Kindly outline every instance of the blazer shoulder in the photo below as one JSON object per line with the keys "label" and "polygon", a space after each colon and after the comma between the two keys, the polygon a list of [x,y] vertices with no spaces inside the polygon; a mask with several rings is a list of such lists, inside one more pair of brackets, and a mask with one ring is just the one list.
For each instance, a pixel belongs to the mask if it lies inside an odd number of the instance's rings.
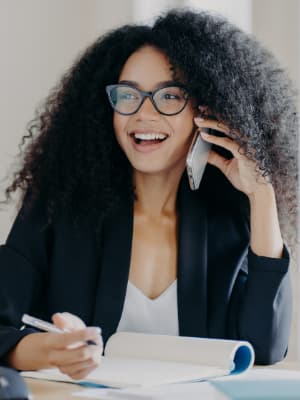
{"label": "blazer shoulder", "polygon": [[24,197],[18,210],[13,224],[10,232],[8,236],[8,242],[12,235],[20,231],[20,234],[28,234],[32,232],[37,232],[41,233],[46,230],[49,226],[46,209],[46,203],[40,198],[33,198],[28,191]]}

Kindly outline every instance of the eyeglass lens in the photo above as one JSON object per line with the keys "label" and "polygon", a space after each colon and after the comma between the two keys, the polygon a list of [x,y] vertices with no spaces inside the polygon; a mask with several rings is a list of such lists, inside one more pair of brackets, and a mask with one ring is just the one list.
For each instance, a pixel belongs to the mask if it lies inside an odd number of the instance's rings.
{"label": "eyeglass lens", "polygon": [[[187,100],[186,92],[181,87],[175,86],[168,86],[160,89],[153,93],[153,101],[155,104],[158,111],[164,114],[170,115],[178,113],[185,107]],[[109,93],[112,104],[115,110],[123,114],[131,114],[136,112],[140,106],[143,100],[143,94],[137,89],[130,86],[126,86],[116,86],[112,88]]]}

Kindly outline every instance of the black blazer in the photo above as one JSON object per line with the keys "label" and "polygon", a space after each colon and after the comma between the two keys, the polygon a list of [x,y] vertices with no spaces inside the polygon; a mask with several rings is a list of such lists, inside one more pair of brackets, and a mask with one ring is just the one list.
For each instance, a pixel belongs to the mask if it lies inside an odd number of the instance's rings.
{"label": "black blazer", "polygon": [[[203,337],[241,339],[249,340],[253,344],[256,354],[256,363],[273,363],[283,358],[287,349],[291,317],[291,292],[288,274],[289,256],[285,247],[283,259],[275,259],[256,256],[249,247],[249,206],[246,196],[236,190],[212,167],[208,167],[199,190],[193,193],[189,188],[186,174],[182,179],[178,195],[179,228],[178,247],[178,314],[180,335]],[[0,361],[5,362],[5,354],[31,329],[19,330],[21,317],[24,312],[49,320],[54,312],[67,311],[78,315],[89,325],[101,326],[104,342],[115,332],[121,316],[129,273],[133,224],[133,204],[126,203],[113,218],[107,219],[103,225],[101,240],[101,251],[97,250],[95,233],[91,230],[74,228],[62,218],[58,218],[47,228],[45,212],[42,202],[38,202],[26,217],[22,208],[14,223],[5,245],[0,247]]]}

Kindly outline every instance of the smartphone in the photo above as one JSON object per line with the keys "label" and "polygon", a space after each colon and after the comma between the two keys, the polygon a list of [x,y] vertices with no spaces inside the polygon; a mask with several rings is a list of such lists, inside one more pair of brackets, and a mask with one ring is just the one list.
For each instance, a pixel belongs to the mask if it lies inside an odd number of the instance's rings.
{"label": "smartphone", "polygon": [[191,190],[196,190],[198,189],[206,166],[208,158],[209,153],[211,149],[211,144],[203,140],[200,133],[202,131],[207,133],[211,132],[209,128],[198,128],[195,133],[193,140],[189,149],[186,161],[186,168],[188,176],[190,186]]}

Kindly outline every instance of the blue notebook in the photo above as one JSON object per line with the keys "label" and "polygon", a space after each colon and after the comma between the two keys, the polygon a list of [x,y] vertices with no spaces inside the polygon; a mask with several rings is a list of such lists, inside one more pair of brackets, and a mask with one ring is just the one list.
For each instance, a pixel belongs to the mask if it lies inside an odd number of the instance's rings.
{"label": "blue notebook", "polygon": [[211,381],[210,383],[216,388],[224,394],[231,400],[296,400],[294,399],[300,400],[300,380],[250,380],[229,380],[227,381]]}

